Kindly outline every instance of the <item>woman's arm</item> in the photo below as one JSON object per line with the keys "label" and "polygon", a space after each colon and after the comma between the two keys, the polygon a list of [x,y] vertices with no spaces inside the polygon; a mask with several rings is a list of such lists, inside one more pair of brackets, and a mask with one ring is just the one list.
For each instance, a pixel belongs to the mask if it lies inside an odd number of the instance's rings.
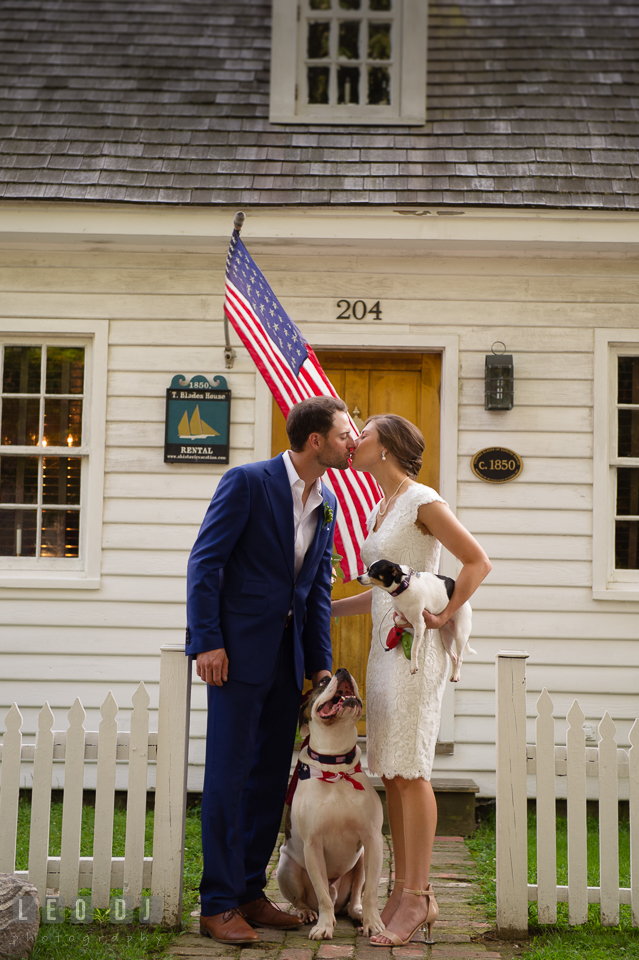
{"label": "woman's arm", "polygon": [[418,519],[463,565],[455,584],[453,595],[445,609],[437,617],[424,611],[424,619],[428,629],[438,629],[470,598],[493,567],[481,546],[469,532],[458,520],[446,504],[437,501],[419,506]]}
{"label": "woman's arm", "polygon": [[349,616],[353,615],[370,613],[371,609],[372,595],[372,589],[352,596],[332,601],[331,606],[331,617]]}

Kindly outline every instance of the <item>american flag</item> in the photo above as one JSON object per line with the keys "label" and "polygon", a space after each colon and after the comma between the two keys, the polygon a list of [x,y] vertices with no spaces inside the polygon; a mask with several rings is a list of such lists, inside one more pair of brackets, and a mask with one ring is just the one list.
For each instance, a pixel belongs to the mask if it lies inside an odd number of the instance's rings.
{"label": "american flag", "polygon": [[[322,395],[338,396],[323,370],[313,350],[276,298],[270,286],[247,251],[236,228],[233,233],[226,264],[226,282],[225,313],[260,371],[285,418],[294,404],[308,397]],[[334,492],[339,504],[335,534],[335,549],[343,558],[341,565],[346,581],[353,579],[364,569],[360,556],[360,548],[366,535],[366,520],[381,495],[376,482],[369,475],[349,469],[342,471],[329,469],[322,480]],[[355,436],[360,432],[348,416]]]}

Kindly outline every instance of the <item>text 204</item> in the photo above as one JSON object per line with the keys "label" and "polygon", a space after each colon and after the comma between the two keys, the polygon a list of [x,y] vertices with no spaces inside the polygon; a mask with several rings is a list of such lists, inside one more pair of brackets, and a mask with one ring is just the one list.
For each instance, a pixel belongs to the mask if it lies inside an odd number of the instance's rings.
{"label": "text 204", "polygon": [[370,307],[363,300],[357,300],[353,302],[343,299],[337,301],[337,306],[342,312],[337,314],[337,319],[342,319],[347,320],[353,318],[357,320],[363,320],[367,315],[372,317],[376,320],[382,320],[382,310],[380,305],[380,301],[378,301]]}

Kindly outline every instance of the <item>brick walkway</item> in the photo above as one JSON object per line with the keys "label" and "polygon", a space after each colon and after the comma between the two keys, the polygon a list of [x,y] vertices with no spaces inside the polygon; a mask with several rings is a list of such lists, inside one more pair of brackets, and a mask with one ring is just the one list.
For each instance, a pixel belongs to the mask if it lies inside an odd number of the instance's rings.
{"label": "brick walkway", "polygon": [[[473,883],[474,864],[461,837],[437,837],[434,850],[431,877],[440,909],[440,918],[433,930],[435,946],[425,945],[423,934],[418,933],[409,946],[391,949],[372,947],[367,939],[357,935],[356,927],[348,917],[338,917],[333,939],[329,941],[312,941],[308,939],[309,925],[287,933],[259,928],[260,944],[250,948],[226,947],[200,935],[196,916],[191,930],[185,931],[169,948],[168,955],[177,958],[227,957],[231,960],[331,960],[335,958],[351,958],[355,960],[389,960],[393,957],[432,960],[512,960],[522,954],[521,947],[484,938],[491,928],[480,908],[469,902],[478,889]],[[392,867],[391,852],[385,837],[385,857],[380,890],[380,910],[386,899]],[[269,868],[270,875],[266,893],[271,899],[282,902],[274,873],[277,857],[275,852]]]}

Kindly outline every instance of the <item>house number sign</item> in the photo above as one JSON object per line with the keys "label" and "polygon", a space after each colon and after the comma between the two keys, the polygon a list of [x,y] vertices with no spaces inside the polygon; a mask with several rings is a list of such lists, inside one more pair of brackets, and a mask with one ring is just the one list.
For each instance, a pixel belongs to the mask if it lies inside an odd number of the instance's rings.
{"label": "house number sign", "polygon": [[523,463],[519,455],[506,448],[498,447],[490,447],[481,450],[472,457],[471,466],[473,473],[482,480],[493,483],[503,483],[518,477],[523,468]]}
{"label": "house number sign", "polygon": [[200,375],[187,379],[179,375],[175,375],[166,393],[165,446],[164,461],[168,463],[229,463],[229,435],[231,393],[223,376],[212,377],[212,382]]}
{"label": "house number sign", "polygon": [[343,320],[353,319],[361,321],[368,317],[377,320],[382,320],[382,309],[379,300],[373,304],[360,300],[351,301],[351,300],[342,299],[337,302],[337,308],[338,312],[336,318]]}

